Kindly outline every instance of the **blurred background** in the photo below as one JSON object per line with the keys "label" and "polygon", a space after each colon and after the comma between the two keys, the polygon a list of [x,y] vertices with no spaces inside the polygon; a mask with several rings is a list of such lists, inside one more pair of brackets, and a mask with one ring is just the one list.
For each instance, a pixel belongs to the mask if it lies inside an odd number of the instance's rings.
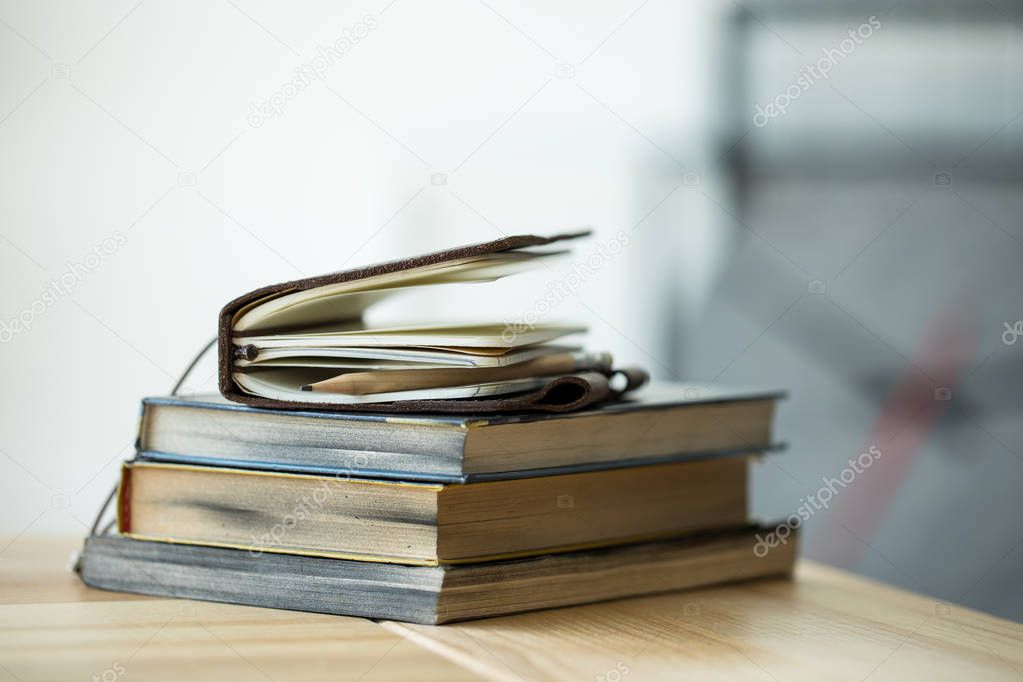
{"label": "blurred background", "polygon": [[[596,235],[560,267],[483,288],[464,286],[386,303],[374,316],[459,317],[483,309],[513,321],[572,272],[579,286],[549,316],[589,323],[592,345],[646,366],[661,379],[788,388],[776,428],[790,448],[759,463],[753,481],[755,512],[785,518],[872,446],[883,455],[804,524],[803,555],[949,601],[1023,621],[1023,180],[1023,10],[1006,0],[943,2],[513,1],[484,0],[271,3],[252,0],[0,3],[0,375],[0,479],[2,550],[24,533],[84,533],[133,445],[139,397],[168,392],[193,354],[214,334],[217,310],[228,299],[263,284],[511,234],[593,225]],[[188,380],[186,391],[216,390],[209,360]]]}

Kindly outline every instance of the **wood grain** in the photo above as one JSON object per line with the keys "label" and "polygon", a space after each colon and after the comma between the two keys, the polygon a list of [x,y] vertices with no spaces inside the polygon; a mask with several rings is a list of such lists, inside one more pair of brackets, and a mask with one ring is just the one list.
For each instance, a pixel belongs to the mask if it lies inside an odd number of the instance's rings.
{"label": "wood grain", "polygon": [[849,576],[843,572],[803,562],[795,580],[770,580],[441,626],[426,626],[389,622],[382,625],[490,679],[499,680],[684,680],[912,680],[1018,679],[1023,673],[1023,626]]}
{"label": "wood grain", "polygon": [[279,682],[310,680],[603,680],[610,682],[683,679],[706,680],[1010,680],[1023,676],[1023,626],[864,580],[839,571],[803,562],[794,581],[772,580],[434,627],[411,625],[198,602],[141,597],[87,589],[66,569],[68,554],[80,541],[23,537],[0,550],[0,682],[79,679],[134,680],[190,680],[252,679]]}

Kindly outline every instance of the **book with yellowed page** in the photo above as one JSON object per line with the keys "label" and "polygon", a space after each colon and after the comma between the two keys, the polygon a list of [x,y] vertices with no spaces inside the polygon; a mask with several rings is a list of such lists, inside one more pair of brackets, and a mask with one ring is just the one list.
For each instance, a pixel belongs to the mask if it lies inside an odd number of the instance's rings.
{"label": "book with yellowed page", "polygon": [[79,564],[84,583],[97,588],[176,598],[187,598],[255,606],[435,624],[636,596],[790,574],[795,561],[797,540],[795,531],[766,552],[760,547],[773,528],[753,526],[669,540],[475,564],[415,566],[266,553],[260,554],[234,549],[140,541],[117,535],[88,537]]}
{"label": "book with yellowed page", "polygon": [[390,479],[462,483],[591,470],[774,450],[779,446],[772,441],[772,421],[780,391],[666,383],[654,383],[620,400],[576,412],[481,415],[350,413],[264,409],[235,404],[217,395],[148,398],[143,401],[137,458],[147,461]]}
{"label": "book with yellowed page", "polygon": [[119,532],[134,539],[235,548],[259,554],[280,553],[419,565],[478,562],[670,537],[706,530],[738,527],[747,523],[747,457],[731,457],[490,482],[444,485],[138,462],[124,464],[118,500]]}

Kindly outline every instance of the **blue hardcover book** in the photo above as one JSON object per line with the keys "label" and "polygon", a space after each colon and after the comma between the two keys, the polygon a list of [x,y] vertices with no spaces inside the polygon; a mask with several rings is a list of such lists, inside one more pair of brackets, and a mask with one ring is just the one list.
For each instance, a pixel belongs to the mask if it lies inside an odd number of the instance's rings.
{"label": "blue hardcover book", "polygon": [[777,449],[771,431],[775,402],[784,395],[779,391],[720,388],[668,383],[654,384],[628,398],[576,413],[487,415],[349,413],[262,409],[231,402],[215,394],[181,397],[156,397],[143,399],[138,449],[140,460],[319,474],[348,474],[360,477],[462,483],[584,471],[680,460],[754,453]]}
{"label": "blue hardcover book", "polygon": [[790,574],[797,554],[795,538],[757,559],[752,558],[761,536],[770,532],[770,527],[750,527],[662,541],[477,564],[415,566],[280,554],[254,554],[244,550],[140,541],[117,535],[88,537],[79,569],[83,581],[94,588],[161,596],[434,624],[648,594],[770,576],[784,576]]}

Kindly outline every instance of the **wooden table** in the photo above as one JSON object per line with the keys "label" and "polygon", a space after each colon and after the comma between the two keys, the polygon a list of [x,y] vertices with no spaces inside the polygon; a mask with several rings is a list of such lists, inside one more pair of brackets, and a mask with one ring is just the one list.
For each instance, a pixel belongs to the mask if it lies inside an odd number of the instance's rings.
{"label": "wooden table", "polygon": [[793,581],[772,580],[436,627],[117,594],[85,588],[67,568],[69,555],[79,540],[23,537],[0,543],[0,680],[187,680],[365,680],[593,680],[611,682],[675,679],[712,680],[961,680],[1014,679],[1023,676],[1023,626],[864,580],[804,561]]}

